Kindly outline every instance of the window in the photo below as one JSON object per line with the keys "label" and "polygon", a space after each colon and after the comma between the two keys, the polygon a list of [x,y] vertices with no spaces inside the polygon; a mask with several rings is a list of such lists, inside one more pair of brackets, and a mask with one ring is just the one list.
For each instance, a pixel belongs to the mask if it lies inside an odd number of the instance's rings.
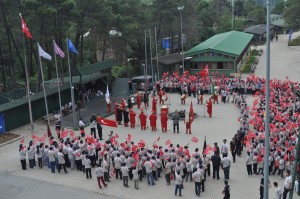
{"label": "window", "polygon": [[211,63],[211,69],[217,69],[217,63]]}

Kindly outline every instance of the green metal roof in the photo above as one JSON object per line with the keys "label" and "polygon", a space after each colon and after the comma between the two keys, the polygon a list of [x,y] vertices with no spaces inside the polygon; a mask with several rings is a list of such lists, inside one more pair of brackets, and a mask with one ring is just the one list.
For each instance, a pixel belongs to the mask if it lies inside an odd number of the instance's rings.
{"label": "green metal roof", "polygon": [[[97,74],[83,75],[82,77],[82,84],[84,84],[97,80],[101,78],[109,75],[109,73],[95,73]],[[79,84],[81,83],[80,80],[80,76],[73,76],[72,79],[72,83],[75,84]],[[56,84],[57,82],[57,80],[56,79],[53,79],[45,81],[45,84]],[[64,84],[68,84],[69,82],[69,77],[64,77]],[[59,84],[60,83],[62,82],[60,78],[60,80]]]}
{"label": "green metal roof", "polygon": [[285,20],[281,18],[282,19],[279,19],[271,21],[271,24],[278,27],[287,27],[286,23],[285,25]]}
{"label": "green metal roof", "polygon": [[202,56],[200,57],[196,57],[192,59],[191,60],[191,61],[196,62],[231,62],[235,61],[233,59],[227,58],[220,56]]}
{"label": "green metal roof", "polygon": [[101,72],[104,70],[105,70],[117,65],[115,61],[111,60],[108,60],[100,62],[94,64],[86,65],[88,66],[79,67],[77,68],[78,72],[82,75],[88,75]]}
{"label": "green metal roof", "polygon": [[[11,102],[10,102],[0,105],[0,112],[2,112],[6,110],[14,108],[24,104],[28,103],[28,99],[25,95],[23,98],[15,100]],[[44,96],[43,92],[40,92],[33,95],[31,95],[31,101],[35,101],[44,97]],[[57,93],[57,87],[49,89],[46,90],[46,95],[49,96],[53,94]],[[65,85],[60,87],[60,90],[63,91],[70,88],[69,85]]]}
{"label": "green metal roof", "polygon": [[186,56],[190,56],[201,53],[203,51],[208,50],[212,50],[220,52],[222,52],[238,56],[240,55],[253,38],[253,34],[246,33],[237,31],[232,31],[223,33],[214,36],[196,46],[189,50],[184,53]]}

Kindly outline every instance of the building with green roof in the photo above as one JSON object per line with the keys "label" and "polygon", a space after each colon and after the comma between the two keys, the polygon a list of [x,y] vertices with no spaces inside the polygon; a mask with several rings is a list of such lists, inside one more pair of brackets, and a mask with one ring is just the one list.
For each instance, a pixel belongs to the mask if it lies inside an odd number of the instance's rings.
{"label": "building with green roof", "polygon": [[231,31],[215,35],[184,53],[186,57],[191,57],[190,62],[190,73],[194,74],[204,69],[207,64],[210,72],[217,72],[226,76],[228,76],[232,73],[237,73],[242,65],[245,58],[250,51],[250,44],[253,38],[253,34],[246,33],[237,31]]}

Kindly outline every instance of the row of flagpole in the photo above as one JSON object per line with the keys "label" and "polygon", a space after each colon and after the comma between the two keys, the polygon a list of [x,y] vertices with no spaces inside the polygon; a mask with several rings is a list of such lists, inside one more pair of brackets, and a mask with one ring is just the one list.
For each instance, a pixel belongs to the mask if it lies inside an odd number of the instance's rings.
{"label": "row of flagpole", "polygon": [[[26,82],[28,103],[29,105],[29,110],[31,129],[31,133],[33,133],[34,127],[33,122],[31,102],[30,94],[29,77],[27,63],[26,54],[25,41],[25,37],[32,40],[32,36],[21,14],[20,14],[22,25],[22,33],[24,34],[23,41],[24,62],[25,68]],[[76,125],[75,114],[75,108],[74,89],[72,85],[72,76],[70,64],[69,52],[76,53],[74,54],[79,54],[70,39],[66,38],[67,54],[69,74],[69,80],[71,95],[72,110],[73,118],[73,127],[74,129]],[[48,53],[44,51],[38,42],[37,43],[38,53],[39,65],[41,73],[42,83],[44,96],[45,104],[47,119],[47,125],[50,126],[49,113],[47,99],[47,95],[45,86],[43,70],[41,57],[50,61],[52,58]],[[60,56],[60,58],[64,58],[65,56],[64,52],[62,51],[56,43],[54,39],[53,41],[54,57],[57,82],[56,80],[57,85],[59,100],[59,105],[61,125],[63,128],[62,112],[62,108],[60,90],[60,82],[58,73],[57,62],[57,58],[56,54]]]}

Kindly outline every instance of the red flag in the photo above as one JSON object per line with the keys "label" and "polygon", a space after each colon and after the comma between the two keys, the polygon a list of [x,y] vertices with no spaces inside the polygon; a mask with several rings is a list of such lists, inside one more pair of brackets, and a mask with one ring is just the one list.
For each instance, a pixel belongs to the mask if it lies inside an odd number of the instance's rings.
{"label": "red flag", "polygon": [[199,142],[198,141],[198,137],[197,139],[194,135],[194,137],[192,137],[191,141],[195,143]]}
{"label": "red flag", "polygon": [[116,139],[120,137],[119,136],[117,133],[115,136]]}
{"label": "red flag", "polygon": [[191,100],[190,109],[190,113],[191,123],[194,119],[194,117],[193,104]]}
{"label": "red flag", "polygon": [[207,77],[209,73],[208,66],[207,64],[204,69],[199,73],[202,77],[203,78]]}
{"label": "red flag", "polygon": [[69,130],[70,132],[71,137],[74,137],[75,133],[72,129]]}
{"label": "red flag", "polygon": [[117,127],[117,124],[115,120],[103,119],[105,118],[98,117],[97,119],[100,124],[107,126],[113,127]]}
{"label": "red flag", "polygon": [[160,139],[160,137],[158,137],[156,141],[158,142]]}
{"label": "red flag", "polygon": [[172,143],[169,139],[164,143],[167,145],[173,144]]}
{"label": "red flag", "polygon": [[145,147],[145,143],[144,140],[141,139],[138,143],[138,146],[141,148]]}
{"label": "red flag", "polygon": [[24,138],[20,140],[20,143],[23,144],[25,140],[24,139]]}
{"label": "red flag", "polygon": [[128,134],[127,138],[128,139],[126,140],[131,142],[131,136],[132,138],[131,134]]}
{"label": "red flag", "polygon": [[37,135],[33,134],[32,137],[32,139],[36,140],[34,141],[39,140],[39,137]]}
{"label": "red flag", "polygon": [[32,39],[32,37],[31,33],[30,33],[28,28],[23,18],[24,17],[21,17],[22,23],[22,31],[25,35],[27,38]]}

